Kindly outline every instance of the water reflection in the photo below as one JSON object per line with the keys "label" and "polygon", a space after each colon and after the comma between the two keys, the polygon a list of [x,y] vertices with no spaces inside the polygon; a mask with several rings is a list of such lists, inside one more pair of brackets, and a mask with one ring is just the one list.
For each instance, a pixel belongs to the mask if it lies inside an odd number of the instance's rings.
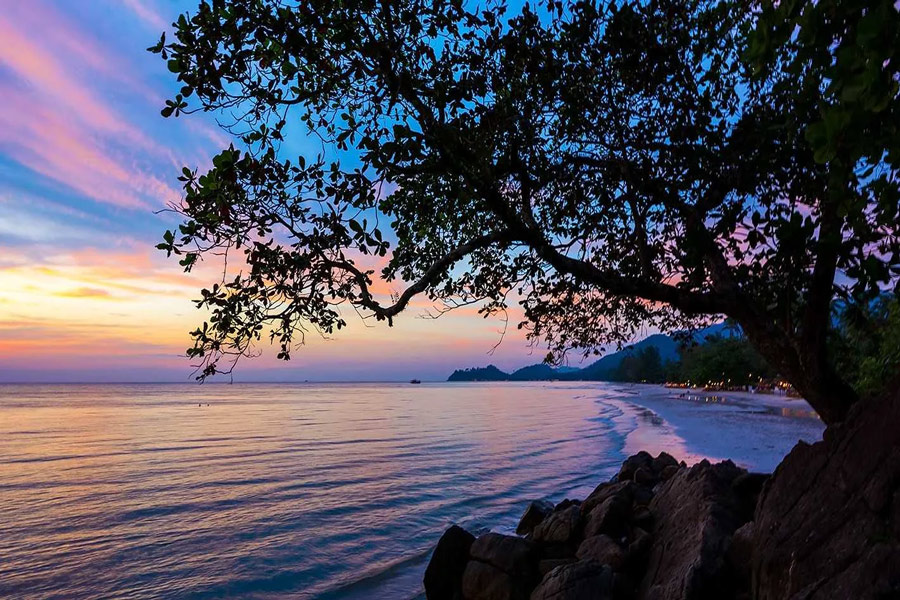
{"label": "water reflection", "polygon": [[536,496],[583,495],[620,463],[622,439],[611,419],[616,410],[562,385],[406,385],[258,386],[0,386],[0,567],[0,597],[267,597],[351,597],[372,586],[419,586],[421,567],[433,542],[451,520],[476,528],[489,524],[512,527],[523,502]]}

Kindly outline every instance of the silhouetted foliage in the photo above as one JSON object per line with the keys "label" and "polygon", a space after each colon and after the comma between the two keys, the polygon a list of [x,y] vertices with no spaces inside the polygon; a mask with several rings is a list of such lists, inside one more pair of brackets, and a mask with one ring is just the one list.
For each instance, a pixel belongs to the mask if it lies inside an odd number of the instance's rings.
{"label": "silhouetted foliage", "polygon": [[666,370],[657,347],[650,346],[639,350],[624,357],[618,367],[613,373],[612,380],[617,381],[657,383],[661,383],[665,381]]}
{"label": "silhouetted foliage", "polygon": [[[244,147],[222,151],[205,174],[184,169],[183,224],[159,245],[188,269],[209,252],[240,252],[246,265],[234,278],[203,291],[199,305],[213,314],[195,333],[189,356],[203,359],[201,378],[222,370],[221,357],[244,355],[269,328],[285,359],[309,326],[327,334],[346,324],[338,306],[347,302],[366,315],[389,322],[419,293],[444,306],[478,303],[486,315],[520,300],[530,339],[547,343],[551,362],[570,348],[587,353],[628,341],[644,325],[672,332],[724,314],[736,321],[758,351],[804,395],[827,423],[840,419],[857,396],[829,359],[826,336],[834,293],[852,304],[866,303],[897,280],[900,258],[898,238],[898,13],[890,2],[798,1],[759,5],[725,1],[547,2],[510,16],[503,1],[421,0],[304,1],[295,5],[271,0],[216,0],[177,20],[175,39],[155,46],[184,87],[163,109],[165,117],[195,110],[226,111]],[[289,156],[284,139],[305,130],[323,141],[318,156]],[[386,303],[371,291],[376,278],[410,283]],[[360,254],[387,257],[380,273],[360,267]]]}
{"label": "silhouetted foliage", "polygon": [[770,379],[778,375],[756,351],[746,338],[735,336],[710,336],[703,344],[686,346],[681,351],[679,361],[668,366],[667,377],[671,381],[692,383],[698,385],[705,385],[710,382],[724,382],[732,386],[756,385],[760,379]]}
{"label": "silhouetted foliage", "polygon": [[838,307],[838,322],[832,333],[831,350],[836,366],[863,396],[870,396],[878,393],[900,376],[900,301],[895,294],[884,294],[867,306],[854,304]]}

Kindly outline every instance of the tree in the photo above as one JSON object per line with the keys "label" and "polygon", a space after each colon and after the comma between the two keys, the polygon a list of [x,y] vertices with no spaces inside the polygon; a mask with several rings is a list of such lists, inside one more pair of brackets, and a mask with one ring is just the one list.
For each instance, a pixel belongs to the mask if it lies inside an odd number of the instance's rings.
{"label": "tree", "polygon": [[[832,139],[833,66],[842,63],[834,40],[854,46],[857,36],[852,26],[813,39],[766,35],[767,30],[790,31],[812,4],[782,1],[791,10],[749,9],[728,1],[549,2],[508,17],[502,0],[484,2],[403,0],[324,1],[217,0],[177,19],[175,40],[155,46],[184,87],[162,110],[165,117],[199,110],[227,111],[244,147],[223,150],[206,173],[183,170],[182,226],[166,234],[160,248],[179,255],[186,270],[211,252],[242,252],[247,267],[230,282],[204,290],[198,304],[212,311],[187,353],[202,360],[201,378],[228,369],[269,329],[286,359],[309,326],[328,334],[346,324],[337,306],[347,302],[367,316],[390,323],[418,293],[446,306],[474,303],[487,315],[520,301],[529,338],[548,344],[550,362],[572,349],[586,353],[629,340],[638,327],[652,325],[671,332],[727,315],[737,323],[764,358],[802,393],[827,423],[840,420],[858,396],[828,358],[825,333],[834,293],[858,302],[896,281],[900,257],[895,157],[859,144],[853,152]],[[317,157],[288,157],[283,144],[299,124],[324,142]],[[409,284],[386,304],[372,291],[375,277]],[[877,116],[875,124],[897,118],[895,85]],[[359,267],[360,254],[390,257],[381,273]],[[877,82],[896,81],[897,59],[875,69]],[[841,16],[849,23],[866,21],[871,11],[859,5]],[[881,137],[886,152],[897,137]]]}
{"label": "tree", "polygon": [[863,396],[873,396],[892,383],[900,373],[900,298],[893,294],[885,294],[866,306],[838,304],[836,325],[831,332],[830,348],[832,359],[843,374]]}
{"label": "tree", "polygon": [[654,346],[650,346],[638,350],[623,357],[622,361],[612,375],[612,380],[619,381],[661,383],[665,381],[665,368],[662,361],[659,349]]}
{"label": "tree", "polygon": [[679,364],[670,371],[680,381],[704,385],[708,382],[724,381],[736,386],[755,385],[762,379],[768,379],[776,376],[771,368],[744,338],[731,336],[726,337],[712,336],[700,344],[687,346],[682,349]]}

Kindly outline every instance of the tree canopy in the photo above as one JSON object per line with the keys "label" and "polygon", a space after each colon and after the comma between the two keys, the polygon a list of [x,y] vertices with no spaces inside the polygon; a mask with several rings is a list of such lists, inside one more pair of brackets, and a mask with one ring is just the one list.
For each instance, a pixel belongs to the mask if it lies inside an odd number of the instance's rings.
{"label": "tree canopy", "polygon": [[[628,341],[639,327],[654,326],[671,333],[725,315],[737,322],[761,355],[802,393],[827,423],[840,420],[859,394],[836,369],[827,342],[833,297],[862,305],[897,283],[900,268],[898,229],[898,12],[889,0],[755,3],[707,0],[593,2],[552,0],[511,13],[503,0],[365,0],[353,1],[212,0],[175,21],[175,37],[155,46],[183,87],[162,111],[167,118],[198,110],[226,113],[241,145],[222,150],[206,173],[184,169],[183,224],[159,245],[188,269],[210,252],[240,252],[245,266],[233,279],[204,290],[198,304],[211,310],[209,321],[195,331],[189,355],[202,360],[201,378],[227,369],[268,331],[286,359],[309,327],[328,333],[345,326],[341,303],[389,324],[418,293],[446,306],[477,303],[486,314],[521,302],[529,338],[548,344],[550,360]],[[317,156],[288,155],[290,137],[307,134],[323,144]],[[402,282],[406,289],[385,303],[372,290],[377,279]],[[359,266],[367,254],[388,260],[380,273]]]}

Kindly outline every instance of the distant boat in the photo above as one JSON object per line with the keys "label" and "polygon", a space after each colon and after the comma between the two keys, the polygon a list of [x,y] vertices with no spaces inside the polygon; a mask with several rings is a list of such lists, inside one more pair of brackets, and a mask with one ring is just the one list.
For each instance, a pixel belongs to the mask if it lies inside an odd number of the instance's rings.
{"label": "distant boat", "polygon": [[411,381],[410,379],[410,384],[421,384],[421,380],[416,379],[412,379]]}

